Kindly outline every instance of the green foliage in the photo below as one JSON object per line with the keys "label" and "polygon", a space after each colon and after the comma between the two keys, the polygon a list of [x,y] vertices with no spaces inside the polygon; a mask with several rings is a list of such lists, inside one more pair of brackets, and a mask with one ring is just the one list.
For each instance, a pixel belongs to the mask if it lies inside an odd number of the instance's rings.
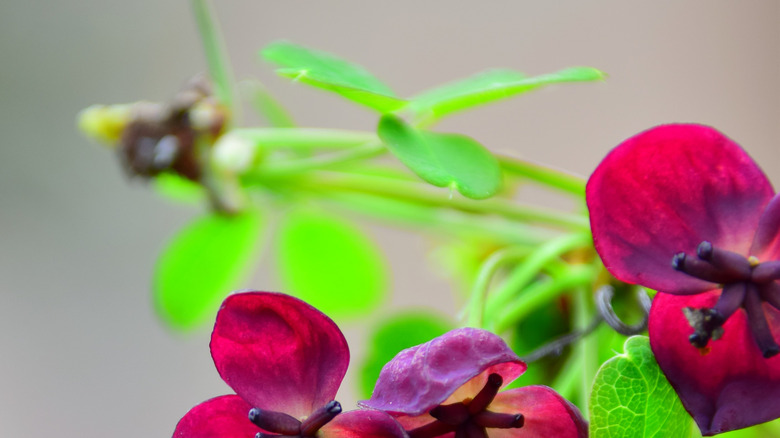
{"label": "green foliage", "polygon": [[226,216],[213,213],[199,218],[178,232],[163,251],[158,260],[153,278],[153,289],[156,308],[166,323],[178,329],[189,329],[206,320],[212,319],[220,302],[228,292],[238,287],[241,278],[252,263],[262,223],[261,216],[255,212],[247,212],[236,216]]}
{"label": "green foliage", "polygon": [[415,129],[393,115],[384,115],[380,121],[378,128],[378,134],[394,155],[422,179],[433,185],[440,187],[452,186],[465,196],[474,199],[483,199],[494,195],[501,186],[501,170],[497,159],[485,148],[475,140],[459,134],[442,134]]}
{"label": "green foliage", "polygon": [[265,59],[282,67],[277,70],[277,74],[320,88],[337,93],[350,100],[367,106],[382,113],[394,111],[399,109],[406,105],[406,101],[398,98],[392,90],[362,67],[325,52],[309,49],[292,43],[280,41],[268,45],[261,53]]}
{"label": "green foliage", "polygon": [[660,370],[651,351],[648,338],[643,336],[635,336],[628,339],[624,346],[625,353],[614,357],[603,364],[596,375],[590,399],[590,438],[688,438],[691,433],[692,420],[685,410],[676,394]]}
{"label": "green foliage", "polygon": [[553,73],[532,77],[527,77],[522,73],[511,70],[494,70],[483,72],[471,77],[439,87],[424,93],[412,99],[409,106],[421,118],[439,118],[448,114],[527,92],[543,86],[555,83],[603,80],[606,75],[602,72],[596,69],[588,67],[573,67]]}
{"label": "green foliage", "polygon": [[427,342],[436,337],[441,335],[454,328],[452,322],[434,313],[419,310],[404,312],[384,320],[375,328],[368,341],[368,350],[361,368],[358,382],[361,396],[366,398],[370,397],[382,367],[401,351],[407,348]]}
{"label": "green foliage", "polygon": [[285,217],[278,234],[277,253],[278,268],[285,292],[297,296],[332,317],[364,315],[380,304],[387,288],[387,276],[382,255],[374,243],[352,224],[343,219],[318,212],[299,209]]}
{"label": "green foliage", "polygon": [[163,173],[155,177],[152,184],[157,193],[169,199],[180,202],[187,203],[197,203],[206,200],[206,194],[201,185],[176,174],[172,173]]}

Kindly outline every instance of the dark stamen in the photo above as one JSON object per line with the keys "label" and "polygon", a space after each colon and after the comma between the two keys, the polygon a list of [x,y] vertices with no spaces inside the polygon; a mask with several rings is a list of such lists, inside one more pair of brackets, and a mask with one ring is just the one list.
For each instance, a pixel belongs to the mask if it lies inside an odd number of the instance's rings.
{"label": "dark stamen", "polygon": [[735,312],[740,308],[744,300],[747,287],[747,283],[733,283],[725,286],[722,293],[713,309],[718,313],[716,319],[719,319],[719,325],[721,325]]}
{"label": "dark stamen", "polygon": [[752,333],[764,357],[769,358],[780,353],[780,346],[776,343],[769,327],[758,291],[754,285],[749,285],[746,293],[745,304],[749,325]]}
{"label": "dark stamen", "polygon": [[711,263],[716,269],[721,270],[724,274],[741,279],[749,279],[751,274],[752,266],[746,257],[740,254],[730,251],[714,247],[710,242],[704,241],[697,247],[697,254],[700,259]]}
{"label": "dark stamen", "polygon": [[483,411],[474,416],[475,423],[487,428],[500,428],[504,429],[513,428],[521,428],[524,424],[524,416],[520,414],[497,413],[489,411]]}
{"label": "dark stamen", "polygon": [[689,342],[694,346],[698,348],[702,348],[706,347],[710,339],[717,339],[720,335],[722,331],[721,326],[723,321],[719,314],[714,309],[706,308],[698,308],[685,307],[683,312],[690,326],[694,329],[694,333],[689,336]]}
{"label": "dark stamen", "polygon": [[676,270],[705,281],[722,284],[737,280],[740,278],[718,269],[709,262],[690,257],[682,252],[675,255],[672,260],[672,267]]}
{"label": "dark stamen", "polygon": [[468,405],[468,411],[472,414],[485,410],[490,403],[491,403],[501,387],[503,379],[498,373],[493,373],[488,376],[487,382],[484,387],[474,398]]}
{"label": "dark stamen", "polygon": [[488,438],[487,432],[484,427],[482,427],[475,423],[471,422],[467,422],[462,425],[456,432],[455,437],[457,438],[461,437],[466,438]]}
{"label": "dark stamen", "polygon": [[771,282],[759,286],[759,290],[761,298],[776,309],[780,311],[780,285],[776,282]]}
{"label": "dark stamen", "polygon": [[261,428],[270,432],[286,435],[296,435],[300,433],[301,429],[301,422],[289,415],[284,413],[254,408],[249,411],[248,417],[251,422]]}
{"label": "dark stamen", "polygon": [[754,283],[763,284],[771,282],[780,279],[780,261],[767,261],[759,264],[753,269],[751,278]]}
{"label": "dark stamen", "polygon": [[341,413],[342,409],[340,403],[334,400],[335,401],[328,402],[325,406],[314,411],[301,425],[301,436],[306,437],[313,437],[319,429],[333,419],[337,415]]}
{"label": "dark stamen", "polygon": [[430,411],[430,415],[438,420],[451,425],[459,425],[468,419],[470,415],[469,409],[461,402],[453,403],[453,404],[437,406]]}
{"label": "dark stamen", "polygon": [[410,438],[431,438],[455,431],[455,427],[439,421],[432,422],[407,432]]}

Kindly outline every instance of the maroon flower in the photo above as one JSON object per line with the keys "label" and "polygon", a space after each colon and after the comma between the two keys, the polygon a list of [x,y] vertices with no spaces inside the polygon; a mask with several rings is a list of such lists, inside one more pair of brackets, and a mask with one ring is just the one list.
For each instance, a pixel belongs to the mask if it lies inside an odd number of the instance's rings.
{"label": "maroon flower", "polygon": [[587,184],[587,198],[595,247],[610,272],[620,280],[659,290],[650,313],[649,330],[651,346],[660,366],[705,436],[746,427],[780,417],[780,361],[777,340],[780,333],[780,246],[780,203],[764,173],[737,144],[710,127],[695,125],[667,125],[651,129],[623,142],[602,161]]}
{"label": "maroon flower", "polygon": [[447,333],[427,343],[402,351],[382,369],[371,399],[362,401],[360,405],[389,412],[408,430],[411,438],[446,437],[483,438],[488,436],[506,438],[582,438],[587,436],[587,426],[576,408],[550,388],[542,386],[531,386],[498,392],[500,388],[514,380],[528,368],[499,336],[486,331],[470,328],[462,328]]}
{"label": "maroon flower", "polygon": [[290,437],[401,438],[406,436],[400,425],[384,412],[363,410],[341,413],[341,406],[333,399],[348,367],[349,353],[345,338],[334,322],[321,312],[300,300],[278,293],[252,292],[232,295],[225,300],[218,314],[211,340],[211,353],[220,376],[238,394],[216,397],[193,408],[179,421],[173,436],[177,438],[245,438],[281,436]]}

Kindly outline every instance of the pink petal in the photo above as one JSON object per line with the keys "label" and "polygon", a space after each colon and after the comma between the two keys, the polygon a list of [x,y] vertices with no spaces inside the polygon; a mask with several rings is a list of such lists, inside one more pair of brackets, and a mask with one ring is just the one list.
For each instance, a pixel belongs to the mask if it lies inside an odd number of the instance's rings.
{"label": "pink petal", "polygon": [[562,397],[551,388],[544,386],[530,386],[509,390],[499,393],[489,407],[489,411],[511,414],[522,413],[525,421],[523,427],[515,429],[488,429],[488,433],[491,438],[546,438],[550,437],[563,438],[584,438],[588,436],[587,424],[576,407]]}
{"label": "pink petal", "polygon": [[754,238],[750,254],[756,256],[762,261],[780,259],[780,196],[775,196],[769,203],[761,216]]}
{"label": "pink petal", "polygon": [[[503,378],[503,385],[508,384],[525,371],[526,366],[501,338],[488,331],[471,328],[461,328],[449,332],[426,343],[402,351],[382,369],[371,399],[359,403],[366,407],[385,411],[393,414],[420,415],[445,401],[457,390],[466,383],[475,384],[469,381],[476,377],[483,384],[488,375],[482,373],[487,370],[500,374]],[[468,389],[468,396],[475,396],[481,387],[475,389]]]}
{"label": "pink petal", "polygon": [[298,418],[304,417],[334,398],[346,371],[349,360],[349,352],[345,338],[334,322],[315,308],[296,298],[279,293],[254,292],[231,295],[225,300],[218,314],[211,340],[212,357],[223,380],[251,405],[258,408],[283,412]]}
{"label": "pink petal", "polygon": [[194,407],[178,422],[172,438],[249,438],[254,437],[256,433],[262,431],[248,420],[248,412],[252,407],[237,395],[225,395],[208,400]]}
{"label": "pink petal", "polygon": [[[709,352],[702,353],[688,342],[687,337],[692,331],[682,311],[684,307],[713,307],[719,295],[717,291],[691,296],[678,296],[660,293],[655,298],[650,312],[649,331],[651,347],[662,370],[705,436],[746,427],[780,417],[780,356],[764,359],[748,327],[745,311],[740,309],[725,322],[723,337],[708,344]],[[776,339],[780,339],[780,313],[765,303],[764,308]]]}
{"label": "pink petal", "polygon": [[389,415],[381,411],[365,410],[356,410],[340,414],[320,429],[317,437],[328,438],[405,438],[407,435],[402,426]]}
{"label": "pink petal", "polygon": [[589,180],[586,195],[595,247],[610,272],[620,280],[671,293],[685,294],[702,292],[712,288],[710,284],[673,270],[670,265],[673,256],[680,251],[695,256],[697,246],[706,239],[718,247],[747,255],[761,212],[774,194],[770,183],[756,164],[737,144],[707,125],[661,125],[641,133],[623,142],[604,159]]}

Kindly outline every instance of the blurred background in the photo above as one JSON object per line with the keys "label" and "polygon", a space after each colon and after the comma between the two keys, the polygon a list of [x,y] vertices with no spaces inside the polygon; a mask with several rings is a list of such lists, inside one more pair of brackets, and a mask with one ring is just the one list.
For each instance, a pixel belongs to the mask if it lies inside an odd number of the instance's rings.
{"label": "blurred background", "polygon": [[[154,261],[166,238],[202,210],[166,202],[137,180],[127,180],[112,153],[84,139],[75,129],[76,112],[91,104],[168,99],[193,75],[206,69],[188,2],[92,0],[61,2],[30,0],[0,5],[0,321],[0,436],[114,437],[170,436],[178,419],[192,406],[210,397],[230,392],[213,367],[208,348],[209,326],[186,335],[167,330],[152,312],[149,285]],[[267,43],[281,38],[337,54],[365,66],[403,96],[492,67],[507,67],[538,75],[574,65],[595,66],[611,75],[606,82],[556,86],[450,118],[437,129],[470,134],[492,150],[518,155],[587,176],[611,147],[639,131],[665,122],[698,122],[713,125],[743,145],[777,183],[780,179],[780,3],[773,1],[690,0],[685,2],[565,1],[392,1],[266,2],[235,0],[215,4],[237,78],[259,78],[291,111],[300,125],[371,130],[376,122],[375,114],[332,95],[277,78],[256,52]],[[451,315],[459,310],[450,290],[457,287],[428,262],[430,247],[422,236],[400,229],[365,223],[389,258],[394,290],[387,309],[429,305]],[[367,320],[343,324],[358,363]],[[269,259],[246,287],[277,290]],[[346,383],[339,398],[346,407],[355,405],[353,385]]]}

